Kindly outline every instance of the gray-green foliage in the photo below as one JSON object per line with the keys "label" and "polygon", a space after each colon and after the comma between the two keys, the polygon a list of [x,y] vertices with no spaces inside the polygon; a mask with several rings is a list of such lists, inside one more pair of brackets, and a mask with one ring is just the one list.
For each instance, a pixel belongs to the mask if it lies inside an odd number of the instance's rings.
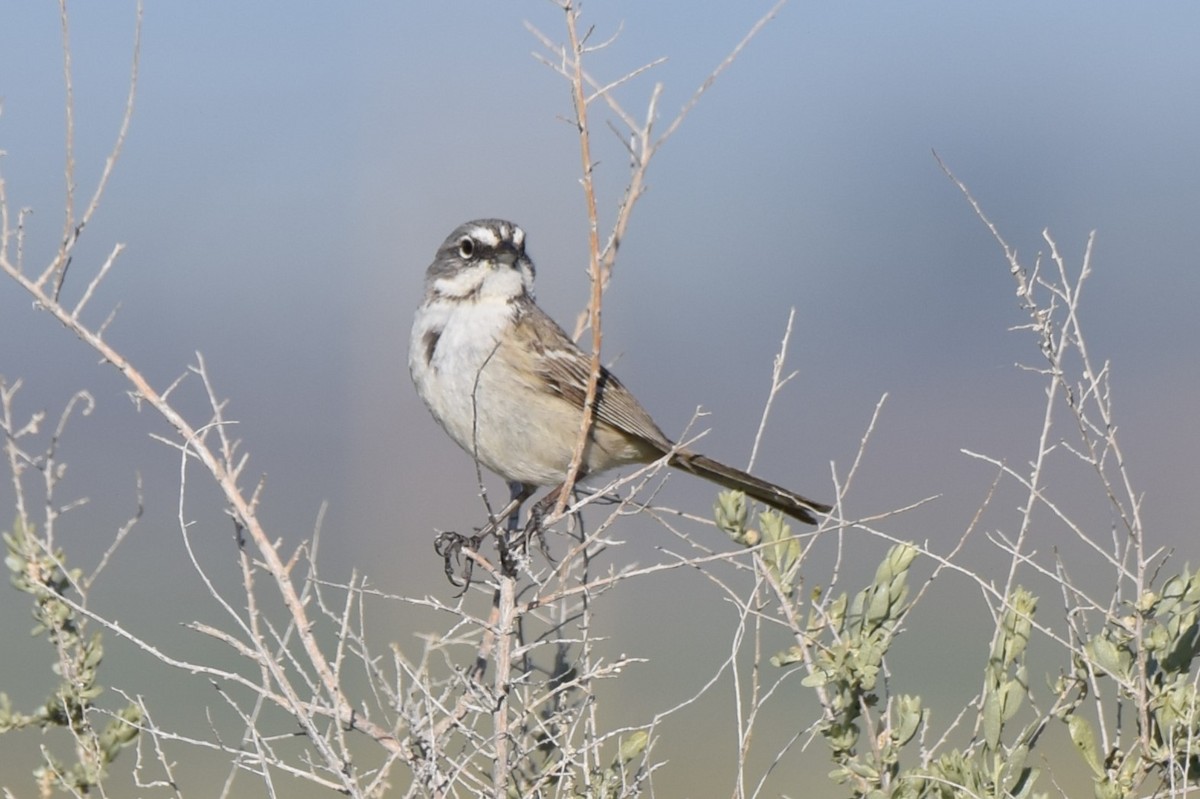
{"label": "gray-green foliage", "polygon": [[759,515],[760,529],[746,527],[748,510],[745,495],[738,491],[724,491],[719,494],[714,509],[717,526],[721,529],[735,542],[748,548],[762,545],[759,551],[764,565],[776,585],[789,593],[792,589],[802,554],[800,543],[792,534],[782,515],[772,510]]}
{"label": "gray-green foliage", "polygon": [[[1114,799],[1135,795],[1147,778],[1156,778],[1166,787],[1200,785],[1200,699],[1193,667],[1200,652],[1200,576],[1185,566],[1183,572],[1166,580],[1160,591],[1146,591],[1123,617],[1109,616],[1102,630],[1087,640],[1074,661],[1073,673],[1060,679],[1059,686],[1064,692],[1074,692],[1077,700],[1066,707],[1060,716],[1066,721],[1072,742],[1093,773],[1096,799]],[[1113,739],[1104,751],[1091,720],[1079,712],[1094,680],[1105,682],[1111,678],[1117,688],[1111,722],[1132,720],[1136,732],[1121,746]]]}
{"label": "gray-green foliage", "polygon": [[1026,656],[1031,637],[1038,598],[1019,585],[1007,599],[984,671],[984,685],[979,707],[979,737],[966,749],[951,749],[923,766],[909,770],[895,796],[949,799],[965,796],[1023,799],[1034,796],[1033,789],[1040,771],[1029,764],[1029,755],[1044,728],[1044,718],[1035,716],[1024,724],[1016,723],[1018,714],[1029,702],[1030,690]]}
{"label": "gray-green foliage", "polygon": [[[802,546],[776,513],[762,513],[758,530],[748,527],[745,498],[736,492],[724,492],[715,506],[716,523],[739,545],[757,547],[765,576],[776,586],[786,618],[806,620],[792,625],[796,643],[770,660],[777,668],[802,664],[807,672],[802,684],[817,691],[824,713],[818,725],[835,766],[829,776],[848,787],[851,796],[873,799],[960,799],[1031,799],[1048,795],[1033,792],[1047,755],[1035,752],[1049,723],[1060,721],[1093,774],[1096,799],[1126,799],[1156,791],[1172,796],[1200,784],[1200,694],[1195,666],[1200,650],[1200,576],[1188,570],[1165,580],[1160,591],[1147,591],[1122,614],[1107,613],[1100,631],[1082,638],[1063,674],[1038,677],[1032,685],[1050,686],[1055,704],[1048,710],[1035,709],[1026,657],[1033,642],[1039,598],[1020,585],[1005,599],[983,673],[983,686],[974,706],[977,718],[970,741],[961,749],[944,742],[926,747],[931,718],[920,697],[891,692],[906,675],[892,675],[889,685],[881,680],[887,654],[910,607],[909,569],[919,552],[906,544],[891,547],[871,582],[852,595],[800,597]],[[1092,720],[1098,713],[1107,720],[1106,734],[1098,735]],[[1116,683],[1116,690],[1097,690],[1108,679]]]}
{"label": "gray-green foliage", "polygon": [[95,699],[104,691],[96,677],[104,654],[100,634],[86,635],[86,621],[63,599],[79,582],[82,573],[77,569],[66,570],[64,553],[60,550],[48,551],[33,529],[16,520],[11,533],[3,533],[6,550],[5,562],[15,587],[32,598],[35,624],[31,634],[48,638],[57,654],[51,670],[60,677],[57,687],[42,705],[27,713],[15,710],[8,695],[0,691],[0,734],[35,726],[45,730],[57,727],[70,730],[76,761],[70,765],[57,761],[44,746],[45,762],[33,772],[42,786],[56,786],[68,792],[87,792],[98,785],[121,749],[136,739],[142,714],[137,704],[130,704],[116,714],[99,732],[90,723]]}

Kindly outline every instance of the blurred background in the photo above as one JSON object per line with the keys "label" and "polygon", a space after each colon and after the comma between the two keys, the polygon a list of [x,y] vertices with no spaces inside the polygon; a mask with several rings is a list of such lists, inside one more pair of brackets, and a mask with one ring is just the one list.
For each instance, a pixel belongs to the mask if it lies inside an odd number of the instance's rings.
{"label": "blurred background", "polygon": [[[852,519],[936,496],[938,500],[887,522],[888,532],[945,550],[964,532],[995,478],[995,470],[959,452],[966,447],[1020,466],[1035,456],[1044,384],[1016,364],[1041,364],[1018,304],[1003,252],[932,158],[936,149],[1031,267],[1051,232],[1071,268],[1078,270],[1090,231],[1097,237],[1082,313],[1093,359],[1110,361],[1119,432],[1153,541],[1194,562],[1200,391],[1200,270],[1199,8],[1188,3],[931,4],[790,4],[766,27],[706,95],[654,161],[604,305],[604,356],[670,435],[680,436],[699,407],[703,452],[738,465],[747,461],[790,308],[797,312],[787,363],[801,374],[775,402],[755,472],[821,500],[833,499],[832,473],[845,474],[881,395],[889,395],[844,511]],[[562,14],[552,3],[249,4],[147,4],[133,127],[107,194],[68,274],[66,296],[76,296],[117,241],[128,247],[91,306],[95,323],[120,305],[107,337],[162,388],[202,354],[251,457],[247,479],[266,475],[262,517],[291,546],[310,536],[325,505],[319,556],[325,578],[344,582],[355,568],[385,593],[450,597],[432,535],[484,521],[471,462],[432,422],[407,378],[407,334],[437,244],[462,220],[507,217],[526,228],[542,305],[569,328],[588,297],[586,220],[567,83],[531,55],[541,49],[525,23],[564,41]],[[56,416],[75,390],[90,390],[96,410],[68,424],[60,456],[69,465],[59,499],[89,499],[60,522],[59,536],[73,564],[91,566],[135,507],[137,474],[145,481],[145,515],[96,587],[92,606],[181,657],[211,657],[213,645],[181,625],[222,617],[186,558],[177,521],[178,454],[149,438],[165,425],[132,404],[120,377],[7,282],[0,286],[0,375],[24,381],[17,409]],[[50,3],[0,3],[0,148],[10,216],[27,207],[25,263],[36,271],[53,255],[61,235],[64,191],[63,63],[59,11]],[[599,620],[615,651],[651,659],[608,688],[612,726],[640,722],[697,692],[727,654],[734,613],[702,575],[677,573],[633,582],[605,598]],[[660,130],[770,5],[624,2],[587,4],[594,42],[616,38],[591,58],[590,73],[604,83],[663,55],[668,61],[622,88],[619,99],[640,118],[655,81],[663,83]],[[131,3],[71,6],[78,195],[90,196],[117,131],[128,85],[135,10]],[[945,722],[976,691],[992,625],[977,594],[950,579],[929,597],[895,652],[900,691],[927,694]],[[659,795],[731,793],[732,697],[719,687],[691,712],[661,725]],[[113,640],[105,666],[110,680],[181,720],[201,718],[213,691]],[[44,642],[31,640],[26,598],[12,591],[0,604],[0,690],[33,705],[53,683]],[[214,491],[193,478],[184,514],[201,557],[234,579],[232,532]],[[768,794],[837,796],[820,740],[779,764]],[[624,154],[598,105],[592,120],[602,222],[610,223],[627,174]],[[651,562],[678,543],[657,525],[634,518],[615,533],[614,563]],[[375,609],[378,636],[407,649],[444,621],[383,603]],[[0,737],[0,782],[26,794],[37,733]],[[1095,521],[1100,539],[1114,520],[1065,458],[1058,498]],[[677,475],[660,499],[706,516],[714,489]],[[814,717],[804,689],[794,682],[796,708],[762,722],[780,741]],[[852,540],[846,587],[870,577],[885,545]],[[1013,531],[1021,493],[1001,490],[980,529]],[[980,536],[965,556],[985,576],[1007,564]],[[207,774],[184,760],[179,771],[185,795],[204,795]],[[1038,551],[1073,545],[1063,529],[1046,527]],[[198,422],[206,409],[196,392],[180,399]],[[0,490],[0,520],[13,517],[8,479]],[[731,547],[715,529],[696,532],[712,548]],[[1049,670],[1062,666],[1061,652],[1047,645]]]}

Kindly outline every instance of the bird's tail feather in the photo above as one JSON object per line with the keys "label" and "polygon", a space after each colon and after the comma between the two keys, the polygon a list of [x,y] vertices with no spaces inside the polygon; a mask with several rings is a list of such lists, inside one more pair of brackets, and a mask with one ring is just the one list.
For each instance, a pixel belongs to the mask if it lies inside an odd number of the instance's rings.
{"label": "bird's tail feather", "polygon": [[747,495],[766,504],[799,521],[809,524],[818,524],[814,513],[826,514],[832,510],[831,506],[811,500],[794,492],[763,480],[743,471],[726,465],[702,455],[684,452],[677,454],[672,460],[671,465],[691,472],[726,488],[741,491]]}

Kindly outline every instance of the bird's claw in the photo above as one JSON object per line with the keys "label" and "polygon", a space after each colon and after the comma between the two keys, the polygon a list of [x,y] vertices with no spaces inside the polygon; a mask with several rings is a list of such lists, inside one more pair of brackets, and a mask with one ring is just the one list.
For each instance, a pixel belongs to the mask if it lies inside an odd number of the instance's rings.
{"label": "bird's claw", "polygon": [[[464,548],[477,552],[483,539],[482,535],[465,536],[453,531],[443,531],[438,534],[434,542],[435,552],[444,559],[444,572],[451,585],[464,589],[456,596],[461,596],[469,588],[473,572],[474,562],[471,556],[462,557]],[[456,571],[461,566],[462,582],[456,578]]]}

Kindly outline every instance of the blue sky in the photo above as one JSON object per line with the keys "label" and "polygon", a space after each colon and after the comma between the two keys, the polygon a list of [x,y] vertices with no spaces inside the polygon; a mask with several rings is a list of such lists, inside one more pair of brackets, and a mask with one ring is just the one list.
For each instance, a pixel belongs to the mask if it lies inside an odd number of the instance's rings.
{"label": "blue sky", "polygon": [[[830,462],[845,470],[881,394],[890,398],[847,512],[863,515],[940,494],[937,505],[897,521],[895,533],[946,544],[959,536],[994,476],[958,451],[970,447],[1019,463],[1031,457],[1040,416],[1040,385],[1013,365],[1037,359],[1020,315],[1003,255],[930,155],[936,148],[1025,259],[1035,258],[1047,228],[1076,268],[1090,230],[1098,233],[1083,315],[1094,357],[1112,359],[1117,413],[1132,471],[1146,492],[1146,515],[1156,535],[1194,561],[1200,298],[1200,190],[1199,11],[1192,3],[790,3],[718,81],[655,161],[605,305],[605,356],[669,434],[681,434],[698,406],[707,410],[705,452],[739,464],[747,458],[789,308],[798,312],[789,361],[802,375],[777,403],[757,471],[820,499],[831,497]],[[432,423],[409,384],[405,362],[409,324],[433,250],[461,220],[507,216],[526,228],[545,308],[568,323],[586,300],[586,228],[566,83],[530,55],[539,48],[526,21],[561,41],[561,15],[550,2],[464,2],[419,4],[147,3],[136,114],[110,193],[73,266],[84,277],[118,240],[129,247],[96,302],[97,316],[121,303],[110,337],[163,386],[201,350],[252,454],[251,471],[269,474],[265,513],[285,537],[301,539],[327,500],[325,557],[331,574],[367,567],[386,591],[444,592],[429,540],[434,529],[466,529],[481,519],[470,462]],[[91,525],[116,526],[129,509],[135,472],[146,474],[149,503],[140,543],[115,570],[131,577],[97,599],[123,608],[148,594],[178,596],[181,620],[201,589],[186,580],[173,525],[176,460],[144,434],[162,427],[128,405],[120,381],[8,285],[0,293],[0,375],[25,378],[27,409],[59,407],[75,388],[90,387],[99,406],[65,444],[77,493],[91,496],[94,516],[76,521],[81,559],[103,546],[83,534]],[[61,227],[63,90],[58,10],[45,3],[0,4],[0,143],[10,208],[31,207],[27,261],[38,263],[54,250]],[[663,82],[662,125],[769,5],[612,2],[584,6],[598,41],[619,34],[589,65],[604,80],[664,55],[668,62],[622,89],[620,100],[640,116],[654,81]],[[77,3],[71,7],[80,189],[90,192],[119,122],[129,65],[133,6]],[[610,220],[625,177],[621,147],[600,123],[594,132],[602,219]],[[708,486],[678,478],[665,497],[700,514],[712,501]],[[631,524],[630,558],[652,555],[658,527]],[[651,585],[628,601],[674,604]],[[205,516],[215,538],[225,534],[219,512]],[[5,629],[24,629],[25,617],[6,613]]]}

